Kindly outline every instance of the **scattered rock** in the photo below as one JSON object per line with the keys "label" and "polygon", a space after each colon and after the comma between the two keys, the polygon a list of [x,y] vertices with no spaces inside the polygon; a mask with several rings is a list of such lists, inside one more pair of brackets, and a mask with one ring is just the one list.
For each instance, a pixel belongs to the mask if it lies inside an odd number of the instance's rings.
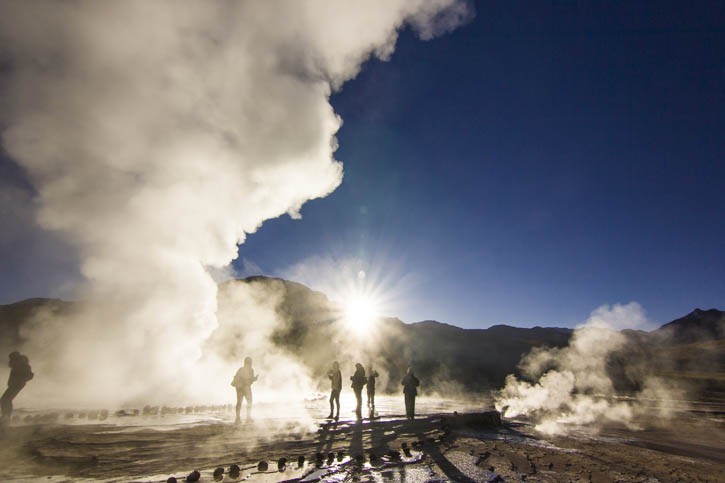
{"label": "scattered rock", "polygon": [[263,460],[262,460],[258,463],[257,467],[258,471],[262,472],[266,472],[268,470],[269,466],[267,462]]}
{"label": "scattered rock", "polygon": [[221,481],[224,477],[224,468],[222,467],[218,467],[214,470],[213,475],[213,477],[215,481]]}
{"label": "scattered rock", "polygon": [[283,457],[277,461],[277,463],[278,471],[282,472],[283,471],[286,469],[287,459]]}
{"label": "scattered rock", "polygon": [[172,476],[167,479],[166,483],[177,483],[177,478],[173,476]]}
{"label": "scattered rock", "polygon": [[399,460],[400,458],[400,452],[396,450],[392,450],[392,449],[385,454],[392,460]]}
{"label": "scattered rock", "polygon": [[305,460],[305,456],[304,455],[300,455],[297,460],[298,468],[301,468],[304,464]]}
{"label": "scattered rock", "polygon": [[200,477],[201,476],[199,471],[197,470],[193,470],[188,476],[187,474],[186,481],[189,482],[195,482],[199,481]]}
{"label": "scattered rock", "polygon": [[240,475],[240,467],[236,464],[232,464],[229,469],[229,475],[230,477],[235,479],[239,477]]}
{"label": "scattered rock", "polygon": [[479,454],[474,464],[477,466],[490,457],[491,453],[488,451]]}

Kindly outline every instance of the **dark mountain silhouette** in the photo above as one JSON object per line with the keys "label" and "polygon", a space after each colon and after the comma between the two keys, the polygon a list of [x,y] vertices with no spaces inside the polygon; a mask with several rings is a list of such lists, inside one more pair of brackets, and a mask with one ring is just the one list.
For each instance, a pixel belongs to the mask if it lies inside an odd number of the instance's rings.
{"label": "dark mountain silhouette", "polygon": [[670,343],[674,344],[691,343],[716,339],[722,339],[725,335],[725,313],[717,309],[703,310],[696,308],[694,311],[681,318],[675,320],[664,325],[654,332]]}
{"label": "dark mountain silhouette", "polygon": [[[409,365],[414,366],[419,377],[444,394],[458,389],[469,391],[484,390],[501,386],[507,374],[516,373],[521,357],[535,347],[561,347],[566,346],[574,330],[566,328],[546,327],[521,328],[504,325],[495,325],[486,329],[466,329],[431,320],[407,324],[396,318],[380,318],[373,333],[362,336],[354,333],[342,322],[340,310],[324,294],[292,281],[260,276],[220,283],[219,306],[221,310],[235,287],[244,284],[256,287],[263,296],[273,298],[280,322],[271,337],[274,344],[296,357],[323,380],[331,360],[373,362],[387,374],[387,389],[397,391],[400,379]],[[704,390],[721,391],[725,382],[722,376],[725,371],[725,313],[716,309],[696,310],[651,332],[624,330],[628,342],[625,348],[611,355],[609,367],[616,384],[622,390],[639,390],[639,375],[656,373],[688,380]],[[24,341],[22,328],[36,313],[67,314],[79,304],[51,299],[29,299],[14,304],[0,305],[0,348],[6,350],[22,346]],[[234,337],[234,333],[219,331],[218,337]],[[385,389],[385,381],[381,381],[378,388]]]}

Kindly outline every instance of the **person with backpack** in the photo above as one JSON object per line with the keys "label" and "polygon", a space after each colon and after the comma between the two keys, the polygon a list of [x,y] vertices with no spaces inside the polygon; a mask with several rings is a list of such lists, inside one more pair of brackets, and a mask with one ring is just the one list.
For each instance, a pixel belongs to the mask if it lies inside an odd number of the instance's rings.
{"label": "person with backpack", "polygon": [[15,351],[9,354],[9,366],[11,370],[8,380],[7,388],[0,399],[0,406],[2,413],[2,426],[9,425],[13,409],[13,400],[25,386],[27,382],[33,379],[34,375],[31,369],[27,356],[21,354]]}
{"label": "person with backpack", "polygon": [[362,405],[362,390],[366,383],[367,383],[367,379],[363,365],[357,362],[356,366],[356,370],[353,376],[350,378],[352,382],[351,386],[355,394],[356,400],[356,413],[359,419],[362,417],[362,413],[361,409]]}
{"label": "person with backpack", "polygon": [[252,358],[247,356],[244,360],[244,365],[238,369],[232,381],[231,385],[236,388],[237,399],[236,408],[236,416],[235,423],[240,424],[240,412],[243,400],[246,399],[247,403],[246,410],[246,415],[247,421],[251,420],[251,412],[253,400],[251,385],[258,379],[258,375],[255,375],[252,365]]}

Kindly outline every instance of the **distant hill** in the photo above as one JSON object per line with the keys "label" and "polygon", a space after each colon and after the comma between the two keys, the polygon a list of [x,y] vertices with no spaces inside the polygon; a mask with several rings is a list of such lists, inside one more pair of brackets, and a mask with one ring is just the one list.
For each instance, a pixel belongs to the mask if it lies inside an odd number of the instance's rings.
{"label": "distant hill", "polygon": [[694,311],[682,317],[664,325],[654,332],[665,339],[670,343],[674,344],[689,343],[725,338],[725,312],[716,309],[704,310],[697,308]]}
{"label": "distant hill", "polygon": [[[374,331],[366,335],[356,335],[340,321],[340,310],[324,294],[292,281],[260,276],[220,283],[218,310],[223,311],[235,287],[241,284],[264,288],[261,293],[275,294],[276,309],[281,322],[271,336],[273,343],[282,350],[297,358],[322,379],[332,359],[347,363],[372,361],[389,376],[387,388],[397,390],[398,383],[408,365],[413,365],[418,375],[444,394],[458,389],[483,390],[501,386],[506,375],[515,372],[521,357],[536,346],[561,347],[566,346],[574,330],[554,327],[519,328],[498,324],[487,329],[466,329],[431,320],[407,324],[396,318],[381,318]],[[719,310],[696,310],[651,332],[625,330],[628,341],[626,348],[611,356],[610,371],[620,389],[638,389],[639,382],[634,374],[646,372],[687,379],[708,390],[721,390],[725,385],[725,338],[725,313]],[[0,305],[0,349],[23,345],[22,327],[39,309],[60,314],[73,310],[77,303],[48,299],[28,299],[14,304]],[[230,337],[220,330],[218,336]]]}

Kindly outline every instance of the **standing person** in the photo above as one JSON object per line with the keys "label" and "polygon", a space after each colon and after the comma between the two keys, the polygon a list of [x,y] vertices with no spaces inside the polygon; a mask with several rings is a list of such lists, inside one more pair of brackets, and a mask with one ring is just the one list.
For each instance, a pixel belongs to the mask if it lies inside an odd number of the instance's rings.
{"label": "standing person", "polygon": [[340,405],[340,394],[342,385],[341,378],[341,373],[338,362],[334,361],[332,364],[332,368],[328,372],[328,377],[331,381],[331,393],[329,401],[330,405],[330,412],[328,419],[333,419],[333,403],[336,403],[336,413],[334,417],[335,421],[339,419]]}
{"label": "standing person", "polygon": [[380,375],[373,368],[371,364],[368,369],[367,384],[367,405],[369,410],[374,414],[375,405],[375,401],[374,403],[376,384],[376,378]]}
{"label": "standing person", "polygon": [[236,388],[237,399],[236,408],[236,416],[235,423],[240,423],[240,412],[243,399],[247,399],[246,414],[246,419],[251,421],[251,411],[253,400],[251,385],[258,379],[258,375],[255,375],[252,365],[252,358],[247,356],[244,360],[244,365],[238,369],[231,384]]}
{"label": "standing person", "polygon": [[401,383],[403,386],[403,390],[405,398],[406,414],[407,419],[412,420],[414,419],[415,411],[415,399],[417,395],[417,388],[420,384],[418,379],[414,374],[411,367],[409,367]]}
{"label": "standing person", "polygon": [[356,400],[356,413],[359,419],[362,417],[362,413],[361,409],[362,403],[362,390],[365,385],[367,381],[364,368],[361,363],[356,363],[356,370],[353,376],[350,377],[352,382],[351,386],[355,394]]}
{"label": "standing person", "polygon": [[11,370],[8,381],[6,390],[0,398],[0,406],[2,413],[2,426],[9,424],[13,409],[12,401],[24,387],[28,381],[32,379],[34,375],[31,369],[28,358],[18,352],[13,352],[9,354],[9,366]]}

